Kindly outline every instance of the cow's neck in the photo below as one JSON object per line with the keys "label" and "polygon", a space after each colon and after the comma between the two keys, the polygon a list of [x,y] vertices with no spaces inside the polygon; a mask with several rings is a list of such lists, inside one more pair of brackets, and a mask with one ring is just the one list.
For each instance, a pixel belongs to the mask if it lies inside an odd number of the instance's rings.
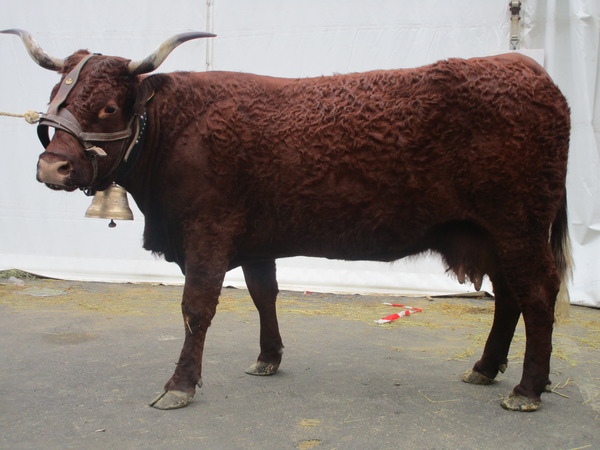
{"label": "cow's neck", "polygon": [[144,128],[140,130],[140,137],[137,142],[133,147],[125,164],[120,168],[116,180],[118,184],[122,186],[131,194],[140,210],[146,215],[147,204],[146,197],[152,190],[152,181],[154,177],[153,165],[156,158],[156,149],[159,136],[158,129],[159,123],[152,108],[147,108],[144,112],[144,118],[140,126]]}
{"label": "cow's neck", "polygon": [[[189,97],[189,80],[183,75],[177,74],[182,79],[172,80],[172,74],[159,74],[150,76],[143,80],[138,89],[136,106],[143,102],[146,117],[145,135],[135,149],[137,156],[132,153],[130,166],[125,169],[117,179],[117,183],[124,187],[133,197],[141,211],[146,215],[153,206],[160,207],[157,203],[161,196],[157,186],[161,184],[161,175],[164,163],[163,159],[169,153],[178,132],[177,127],[172,125],[185,122],[182,118],[176,117],[184,107],[185,99]],[[163,129],[163,123],[172,124]],[[172,104],[177,104],[179,108],[172,108]]]}
{"label": "cow's neck", "polygon": [[160,112],[164,110],[158,98],[146,108],[147,119],[146,138],[139,150],[139,157],[126,177],[117,180],[131,195],[145,218],[144,237],[144,248],[162,256],[168,261],[175,262],[184,270],[184,262],[181,247],[181,243],[178,239],[179,233],[173,229],[172,217],[169,213],[169,192],[163,176],[166,151],[170,146],[171,137],[169,131],[161,129],[161,123],[164,118]]}

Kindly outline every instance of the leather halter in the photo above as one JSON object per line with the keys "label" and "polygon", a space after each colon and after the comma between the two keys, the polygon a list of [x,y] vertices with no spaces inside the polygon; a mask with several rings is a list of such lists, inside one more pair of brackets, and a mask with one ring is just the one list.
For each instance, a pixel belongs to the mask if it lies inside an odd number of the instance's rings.
{"label": "leather halter", "polygon": [[[80,73],[84,65],[95,55],[91,54],[84,57],[64,78],[55,97],[50,104],[47,112],[41,115],[37,129],[38,137],[45,148],[50,144],[49,127],[65,131],[75,137],[81,144],[86,155],[90,160],[93,166],[93,176],[88,186],[79,188],[89,195],[94,195],[93,185],[98,175],[98,166],[97,159],[106,157],[107,153],[101,148],[94,145],[95,142],[106,142],[123,141],[119,155],[115,162],[105,176],[111,176],[123,163],[127,163],[131,155],[136,154],[133,160],[137,159],[137,151],[141,145],[143,136],[147,123],[147,118],[144,110],[146,103],[152,98],[153,93],[144,101],[136,103],[136,110],[126,129],[120,131],[107,133],[93,132],[84,132],[78,121],[73,115],[63,104],[71,91],[76,84]],[[126,167],[129,171],[134,160]],[[127,144],[129,137],[133,137],[128,146]]]}

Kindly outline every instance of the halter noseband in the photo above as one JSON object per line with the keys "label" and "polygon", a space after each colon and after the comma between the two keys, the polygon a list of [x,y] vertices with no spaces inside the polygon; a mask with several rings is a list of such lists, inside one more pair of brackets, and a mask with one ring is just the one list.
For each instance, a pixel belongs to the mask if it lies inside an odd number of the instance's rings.
{"label": "halter noseband", "polygon": [[[126,129],[115,132],[103,133],[83,131],[78,121],[66,107],[62,106],[68,95],[76,84],[81,70],[93,55],[93,54],[84,57],[64,78],[55,97],[51,102],[47,112],[41,115],[37,129],[38,137],[45,148],[50,144],[49,127],[68,132],[80,142],[86,155],[91,161],[93,168],[93,176],[88,186],[80,188],[88,195],[93,195],[94,191],[92,187],[98,175],[98,166],[97,159],[106,157],[107,153],[101,148],[94,145],[94,142],[105,142],[124,141],[118,157],[106,176],[112,175],[124,161],[126,164],[132,151],[142,142],[142,134],[146,127],[147,119],[144,110],[145,105],[151,97],[141,104],[140,112],[136,110]],[[127,139],[133,136],[128,146]],[[132,129],[134,122],[136,130]]]}

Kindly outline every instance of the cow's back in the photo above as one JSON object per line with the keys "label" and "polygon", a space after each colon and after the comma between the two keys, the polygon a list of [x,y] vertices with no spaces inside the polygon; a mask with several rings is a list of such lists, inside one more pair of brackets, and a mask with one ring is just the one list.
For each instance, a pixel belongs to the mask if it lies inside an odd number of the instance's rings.
{"label": "cow's back", "polygon": [[564,185],[569,131],[568,108],[563,97],[547,75],[517,59],[496,58],[454,59],[419,68],[290,80],[251,75],[212,73],[209,77],[220,77],[218,99],[206,110],[205,141],[212,167],[218,166],[225,201],[234,202],[231,206],[244,209],[246,237],[240,240],[242,248],[320,255],[353,259],[394,259],[421,249],[413,245],[434,226],[451,221],[493,222],[499,211],[515,220],[522,220],[537,206],[528,203],[530,198],[545,203],[559,200]]}

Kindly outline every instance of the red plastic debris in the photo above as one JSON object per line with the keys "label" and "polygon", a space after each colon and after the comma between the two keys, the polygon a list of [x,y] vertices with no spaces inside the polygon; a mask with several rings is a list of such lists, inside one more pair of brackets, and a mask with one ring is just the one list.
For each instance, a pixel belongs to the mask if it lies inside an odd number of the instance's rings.
{"label": "red plastic debris", "polygon": [[398,319],[404,316],[407,316],[418,312],[422,312],[422,309],[417,308],[405,305],[396,304],[388,303],[382,303],[385,305],[396,307],[401,307],[406,309],[398,313],[392,314],[380,319],[374,321],[379,324],[384,324]]}

